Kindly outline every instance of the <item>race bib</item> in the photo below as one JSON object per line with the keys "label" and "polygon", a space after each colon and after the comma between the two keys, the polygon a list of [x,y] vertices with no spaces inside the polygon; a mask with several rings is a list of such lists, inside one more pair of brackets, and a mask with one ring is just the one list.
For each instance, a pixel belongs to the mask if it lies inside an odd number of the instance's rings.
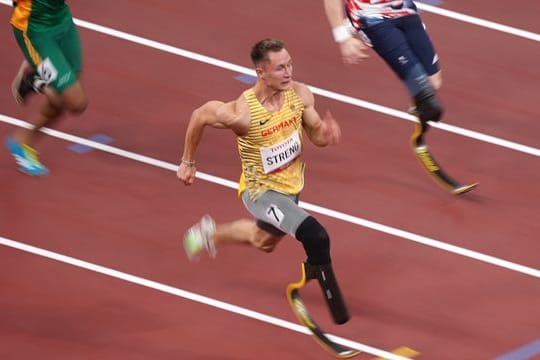
{"label": "race bib", "polygon": [[48,57],[42,61],[42,63],[38,65],[37,70],[38,73],[41,79],[45,81],[48,84],[52,83],[56,79],[58,75],[58,71]]}
{"label": "race bib", "polygon": [[294,131],[292,135],[286,139],[276,144],[269,147],[262,147],[260,151],[264,172],[266,174],[273,172],[280,169],[286,168],[294,159],[298,157],[301,152],[301,144],[298,131]]}
{"label": "race bib", "polygon": [[269,204],[271,205],[266,209],[266,214],[267,218],[271,224],[279,228],[284,218],[284,215],[277,205],[273,204]]}

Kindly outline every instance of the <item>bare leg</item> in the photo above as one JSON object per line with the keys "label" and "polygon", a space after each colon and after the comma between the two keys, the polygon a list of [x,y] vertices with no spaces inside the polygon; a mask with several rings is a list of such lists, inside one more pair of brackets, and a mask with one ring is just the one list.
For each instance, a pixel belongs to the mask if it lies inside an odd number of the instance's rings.
{"label": "bare leg", "polygon": [[20,129],[13,134],[13,136],[17,142],[26,144],[33,146],[38,135],[43,127],[50,126],[57,122],[66,111],[72,114],[81,114],[86,108],[88,102],[80,81],[77,82],[60,94],[58,94],[55,90],[48,86],[43,89],[43,93],[46,98],[44,103],[41,107],[34,125],[31,129]]}
{"label": "bare leg", "polygon": [[273,251],[278,242],[282,239],[283,236],[274,236],[259,228],[253,220],[245,219],[241,219],[229,223],[217,225],[215,233],[212,235],[212,239],[215,245],[219,246],[227,244],[240,244],[249,245],[267,252]]}
{"label": "bare leg", "polygon": [[[42,176],[48,174],[48,169],[38,161],[37,151],[32,146],[35,142],[42,128],[53,124],[60,119],[62,115],[66,112],[73,114],[80,114],[86,109],[87,103],[87,99],[80,81],[76,81],[73,85],[59,94],[52,87],[46,86],[39,86],[36,91],[42,92],[45,96],[45,102],[41,107],[31,129],[18,129],[12,135],[7,137],[5,141],[7,147],[10,152],[19,166],[19,170],[29,175],[36,176]],[[19,70],[19,74],[26,72],[25,68],[28,64],[24,62]],[[23,92],[15,91],[13,95],[19,95]],[[24,100],[24,96],[19,96],[20,99]],[[28,91],[35,91],[30,88],[27,88]]]}
{"label": "bare leg", "polygon": [[15,131],[13,135],[14,139],[18,142],[23,144],[27,144],[30,146],[34,146],[35,141],[37,137],[40,133],[39,130],[47,125],[51,125],[59,119],[63,113],[63,109],[49,101],[49,99],[46,99],[39,112],[37,121],[34,122],[34,126],[30,129],[21,128]]}
{"label": "bare leg", "polygon": [[216,225],[213,219],[206,214],[200,221],[192,226],[185,234],[183,242],[184,248],[189,259],[197,258],[199,253],[205,249],[211,257],[215,257],[217,252],[216,247],[228,244],[249,245],[266,252],[272,252],[283,236],[275,236],[259,228],[253,220],[243,219],[237,220],[229,223]]}

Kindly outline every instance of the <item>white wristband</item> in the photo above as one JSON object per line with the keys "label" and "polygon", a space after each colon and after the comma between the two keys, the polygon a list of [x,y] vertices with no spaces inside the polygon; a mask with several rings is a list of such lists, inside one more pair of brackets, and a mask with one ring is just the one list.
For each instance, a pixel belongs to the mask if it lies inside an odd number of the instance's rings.
{"label": "white wristband", "polygon": [[350,28],[345,25],[340,25],[340,26],[333,28],[332,31],[335,42],[341,43],[347,40],[352,37],[352,35],[349,29]]}

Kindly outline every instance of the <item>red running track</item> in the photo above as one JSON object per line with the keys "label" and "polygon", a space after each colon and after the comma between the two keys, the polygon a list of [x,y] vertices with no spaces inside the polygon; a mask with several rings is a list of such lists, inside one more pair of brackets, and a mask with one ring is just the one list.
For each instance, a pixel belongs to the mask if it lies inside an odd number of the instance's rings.
{"label": "red running track", "polygon": [[[78,154],[69,150],[69,142],[47,135],[38,146],[53,174],[40,180],[20,175],[6,151],[0,152],[0,237],[44,249],[222,301],[295,323],[284,294],[286,283],[298,280],[303,253],[297,242],[289,238],[270,256],[248,248],[223,248],[215,261],[187,262],[179,243],[183,231],[207,211],[221,223],[247,215],[232,189],[199,178],[193,187],[184,187],[171,171],[100,151]],[[307,170],[303,201],[534,269],[540,269],[538,234],[540,172],[536,156],[436,129],[428,136],[437,157],[456,178],[481,182],[476,192],[457,199],[442,192],[421,170],[407,144],[412,125],[409,121],[317,96],[318,109],[330,108],[341,123],[345,135],[340,146],[324,149],[306,148]],[[308,336],[234,313],[2,245],[0,259],[5,268],[0,277],[0,359],[329,359]],[[334,334],[387,352],[404,345],[419,351],[422,359],[492,359],[540,339],[539,276],[529,275],[323,215],[315,214],[330,232],[334,264],[353,317],[344,327],[331,325],[317,289],[307,289],[306,300],[321,324]],[[284,38],[295,61],[295,78],[311,85],[401,110],[407,102],[405,90],[375,55],[357,67],[343,66],[329,33],[321,4],[305,0],[253,4],[244,0],[185,4],[166,2],[96,0],[71,4],[75,17],[249,68],[250,44],[266,36]],[[208,99],[233,99],[247,86],[234,78],[238,73],[81,28],[85,65],[84,81],[92,103],[82,117],[61,122],[56,130],[86,138],[99,133],[112,137],[114,146],[176,165],[182,150],[184,129],[191,110]],[[423,16],[442,60],[445,81],[441,95],[448,110],[444,122],[539,149],[538,97],[540,45],[536,42],[424,12]],[[198,152],[199,171],[236,182],[239,169],[232,133],[209,129]],[[445,8],[539,33],[540,27],[531,16],[540,6],[531,0],[507,14],[487,1],[443,3]],[[0,84],[9,84],[21,58],[8,27],[0,35],[4,50],[1,60]],[[0,92],[1,115],[30,121],[40,99],[35,97],[25,109],[15,106],[6,85]],[[0,137],[15,128],[0,121]],[[0,14],[7,20],[10,8],[0,5]],[[362,354],[359,359],[372,359],[374,355]]]}

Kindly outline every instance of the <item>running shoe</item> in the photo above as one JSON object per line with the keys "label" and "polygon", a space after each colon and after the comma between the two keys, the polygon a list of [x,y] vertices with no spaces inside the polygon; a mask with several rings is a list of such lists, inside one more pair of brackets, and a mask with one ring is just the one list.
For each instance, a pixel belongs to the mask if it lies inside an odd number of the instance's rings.
{"label": "running shoe", "polygon": [[208,215],[204,215],[198,223],[189,228],[184,237],[183,243],[187,256],[190,260],[194,260],[198,258],[201,251],[206,250],[210,257],[214,258],[218,254],[211,236],[215,233],[216,226],[215,221]]}
{"label": "running shoe", "polygon": [[39,162],[36,150],[29,146],[25,144],[19,144],[16,140],[9,136],[7,137],[5,142],[8,149],[14,158],[18,165],[20,171],[29,175],[36,176],[40,176],[47,175],[49,171],[44,165]]}

